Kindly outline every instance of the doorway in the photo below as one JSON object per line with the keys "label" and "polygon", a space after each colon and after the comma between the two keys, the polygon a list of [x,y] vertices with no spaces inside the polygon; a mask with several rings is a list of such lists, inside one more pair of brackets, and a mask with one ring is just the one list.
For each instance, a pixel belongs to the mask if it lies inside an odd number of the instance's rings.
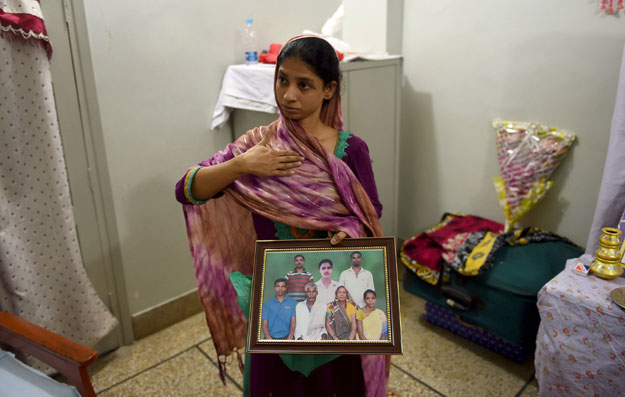
{"label": "doorway", "polygon": [[121,324],[94,348],[101,354],[133,341],[132,329],[118,247],[118,242],[112,199],[106,194],[110,191],[106,163],[106,156],[102,142],[101,125],[95,97],[95,88],[85,25],[84,5],[80,1],[66,0],[40,2],[47,30],[53,50],[53,54],[50,65],[56,106],[71,194],[77,233],[84,267],[98,295]]}

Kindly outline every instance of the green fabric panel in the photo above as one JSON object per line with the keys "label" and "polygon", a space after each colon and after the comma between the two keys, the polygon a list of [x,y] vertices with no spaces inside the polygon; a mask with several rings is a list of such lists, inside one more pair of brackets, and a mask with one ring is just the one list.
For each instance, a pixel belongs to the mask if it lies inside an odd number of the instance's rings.
{"label": "green fabric panel", "polygon": [[[249,320],[250,297],[251,290],[252,276],[246,276],[239,272],[234,272],[229,275],[229,278],[237,294],[237,302],[247,319]],[[250,396],[250,354],[245,354],[244,373],[243,396],[248,397]],[[247,334],[246,339],[247,341]]]}
{"label": "green fabric panel", "polygon": [[250,296],[251,290],[252,276],[246,276],[239,272],[234,272],[229,275],[229,278],[237,294],[237,302],[244,314],[249,321],[249,314],[251,295]]}
{"label": "green fabric panel", "polygon": [[251,373],[250,369],[251,365],[251,357],[250,353],[245,355],[244,370],[243,395],[244,397],[248,397],[251,395],[250,388],[251,390],[250,383]]}
{"label": "green fabric panel", "polygon": [[282,360],[289,369],[293,371],[297,371],[308,377],[313,370],[341,356],[338,355],[323,355],[301,354],[281,354],[280,356]]}

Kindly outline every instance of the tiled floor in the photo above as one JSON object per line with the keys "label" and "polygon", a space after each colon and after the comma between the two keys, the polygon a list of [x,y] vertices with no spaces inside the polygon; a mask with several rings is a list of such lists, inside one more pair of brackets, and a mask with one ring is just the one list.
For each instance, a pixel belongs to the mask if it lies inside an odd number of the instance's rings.
{"label": "tiled floor", "polygon": [[[397,396],[538,396],[538,388],[533,376],[533,361],[530,357],[524,364],[518,364],[500,355],[427,322],[424,317],[424,301],[402,290],[400,292],[404,354],[392,358],[390,386]],[[190,318],[98,359],[91,369],[92,382],[99,396],[235,396],[241,394],[242,376],[235,362],[229,366],[229,377],[225,386],[220,381],[216,364],[216,356],[204,318],[202,312]]]}

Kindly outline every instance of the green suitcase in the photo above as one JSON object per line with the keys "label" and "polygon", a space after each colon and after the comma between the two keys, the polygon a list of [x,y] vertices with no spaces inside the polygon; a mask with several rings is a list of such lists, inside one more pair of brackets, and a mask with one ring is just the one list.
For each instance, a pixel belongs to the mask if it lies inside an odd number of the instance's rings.
{"label": "green suitcase", "polygon": [[405,277],[404,286],[406,290],[454,313],[460,322],[466,322],[481,327],[508,342],[529,351],[533,350],[538,326],[540,321],[536,304],[538,291],[553,277],[563,270],[567,259],[581,256],[582,252],[578,247],[562,241],[549,241],[512,246],[504,245],[494,253],[494,267],[474,277],[463,276],[452,271],[448,285],[434,286],[425,282],[411,272]]}

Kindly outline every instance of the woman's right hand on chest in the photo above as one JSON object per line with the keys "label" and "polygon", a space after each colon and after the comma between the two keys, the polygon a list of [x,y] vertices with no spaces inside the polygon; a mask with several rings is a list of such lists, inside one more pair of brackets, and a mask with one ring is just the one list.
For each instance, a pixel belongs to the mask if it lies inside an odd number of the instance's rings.
{"label": "woman's right hand on chest", "polygon": [[295,173],[294,169],[302,164],[303,158],[299,153],[288,150],[274,150],[269,147],[269,137],[265,136],[260,142],[245,152],[225,162],[211,166],[203,167],[197,171],[192,181],[191,194],[195,200],[202,201],[213,197],[239,178],[247,174],[251,174],[259,176],[289,176]]}
{"label": "woman's right hand on chest", "polygon": [[241,161],[245,169],[245,173],[261,176],[289,176],[295,173],[294,169],[300,166],[304,159],[298,152],[287,150],[275,150],[269,147],[269,135],[267,134],[263,139],[250,149],[238,156],[238,160]]}

